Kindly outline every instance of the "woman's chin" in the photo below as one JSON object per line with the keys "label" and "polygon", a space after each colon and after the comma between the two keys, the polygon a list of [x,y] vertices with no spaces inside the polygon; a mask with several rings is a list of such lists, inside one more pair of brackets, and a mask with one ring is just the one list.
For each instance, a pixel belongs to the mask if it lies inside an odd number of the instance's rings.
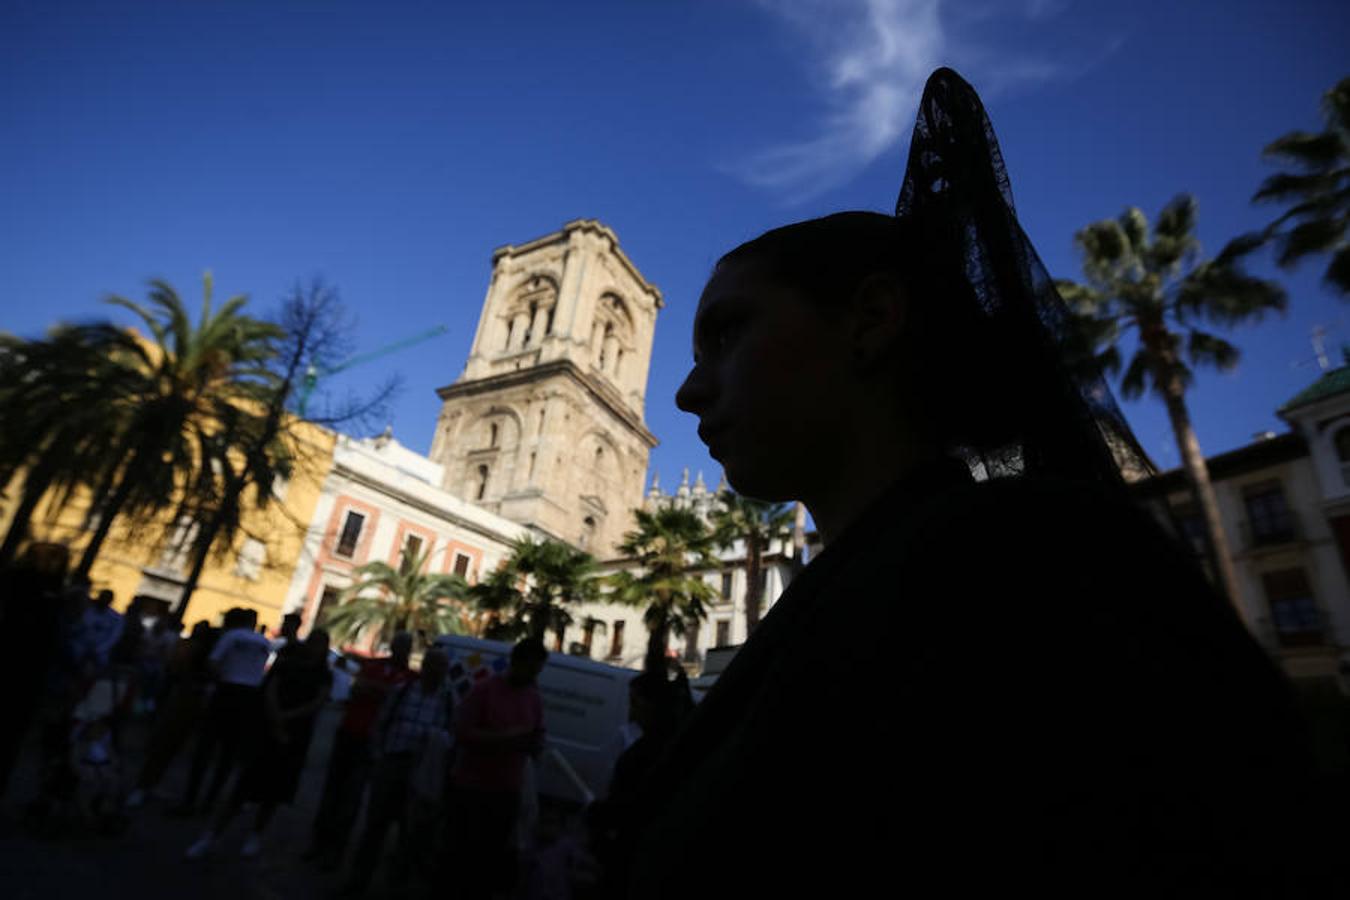
{"label": "woman's chin", "polygon": [[723,471],[728,483],[737,494],[771,502],[779,502],[798,495],[786,485],[779,483],[782,479],[775,479],[766,467],[760,466],[738,464],[734,458],[717,460],[723,464]]}

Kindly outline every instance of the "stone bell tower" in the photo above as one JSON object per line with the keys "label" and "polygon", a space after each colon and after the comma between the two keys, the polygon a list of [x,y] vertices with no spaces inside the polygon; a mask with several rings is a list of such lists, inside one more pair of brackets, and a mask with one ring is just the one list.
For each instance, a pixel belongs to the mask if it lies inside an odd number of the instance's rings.
{"label": "stone bell tower", "polygon": [[518,246],[508,245],[494,251],[492,274],[471,352],[460,379],[437,392],[443,401],[430,456],[445,467],[446,489],[492,511],[606,558],[632,526],[630,511],[641,506],[649,452],[657,442],[642,418],[656,317],[663,298],[624,254],[613,231],[596,220],[575,220],[559,231]]}

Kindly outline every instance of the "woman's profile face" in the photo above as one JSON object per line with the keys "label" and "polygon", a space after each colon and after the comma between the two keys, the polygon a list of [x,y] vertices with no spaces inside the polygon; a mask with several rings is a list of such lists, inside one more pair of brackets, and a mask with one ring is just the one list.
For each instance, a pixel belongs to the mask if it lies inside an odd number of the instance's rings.
{"label": "woman's profile face", "polygon": [[694,323],[694,367],[675,396],[678,407],[699,417],[699,435],[737,492],[765,500],[797,499],[807,496],[812,484],[837,457],[843,402],[848,397],[848,349],[843,327],[795,290],[766,276],[762,267],[751,261],[719,265],[701,296]]}

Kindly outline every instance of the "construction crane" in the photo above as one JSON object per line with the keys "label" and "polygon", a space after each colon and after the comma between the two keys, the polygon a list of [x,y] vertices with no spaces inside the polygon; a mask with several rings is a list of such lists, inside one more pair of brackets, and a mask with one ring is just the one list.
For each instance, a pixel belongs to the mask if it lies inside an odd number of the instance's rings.
{"label": "construction crane", "polygon": [[297,411],[300,417],[305,417],[309,398],[321,377],[326,378],[350,368],[369,362],[389,354],[431,339],[447,332],[449,327],[442,324],[423,332],[389,344],[371,351],[354,355],[343,361],[330,367],[319,367],[311,363],[307,369],[298,396]]}

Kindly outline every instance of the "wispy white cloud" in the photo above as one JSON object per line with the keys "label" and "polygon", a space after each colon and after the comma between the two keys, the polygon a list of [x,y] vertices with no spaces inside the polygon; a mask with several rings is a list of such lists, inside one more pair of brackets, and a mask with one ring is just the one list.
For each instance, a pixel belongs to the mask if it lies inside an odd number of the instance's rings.
{"label": "wispy white cloud", "polygon": [[1032,19],[1046,18],[1059,13],[1068,5],[1068,0],[1026,0],[1025,11],[1027,16]]}
{"label": "wispy white cloud", "polygon": [[926,77],[939,65],[955,65],[991,94],[1044,82],[1063,75],[1062,67],[1051,61],[991,50],[955,35],[946,19],[961,23],[1009,15],[1040,20],[1059,13],[1069,0],[1019,0],[986,6],[967,4],[954,16],[944,16],[945,0],[756,0],[759,6],[799,34],[808,48],[806,58],[823,104],[810,136],[770,145],[726,167],[733,175],[788,202],[801,202],[845,182],[908,135]]}
{"label": "wispy white cloud", "polygon": [[906,116],[911,116],[926,77],[942,58],[945,40],[938,18],[939,0],[760,0],[760,5],[802,33],[815,52],[811,64],[820,83],[826,107],[814,137],[768,147],[729,167],[733,173],[754,186],[804,199],[845,181],[902,137]]}

